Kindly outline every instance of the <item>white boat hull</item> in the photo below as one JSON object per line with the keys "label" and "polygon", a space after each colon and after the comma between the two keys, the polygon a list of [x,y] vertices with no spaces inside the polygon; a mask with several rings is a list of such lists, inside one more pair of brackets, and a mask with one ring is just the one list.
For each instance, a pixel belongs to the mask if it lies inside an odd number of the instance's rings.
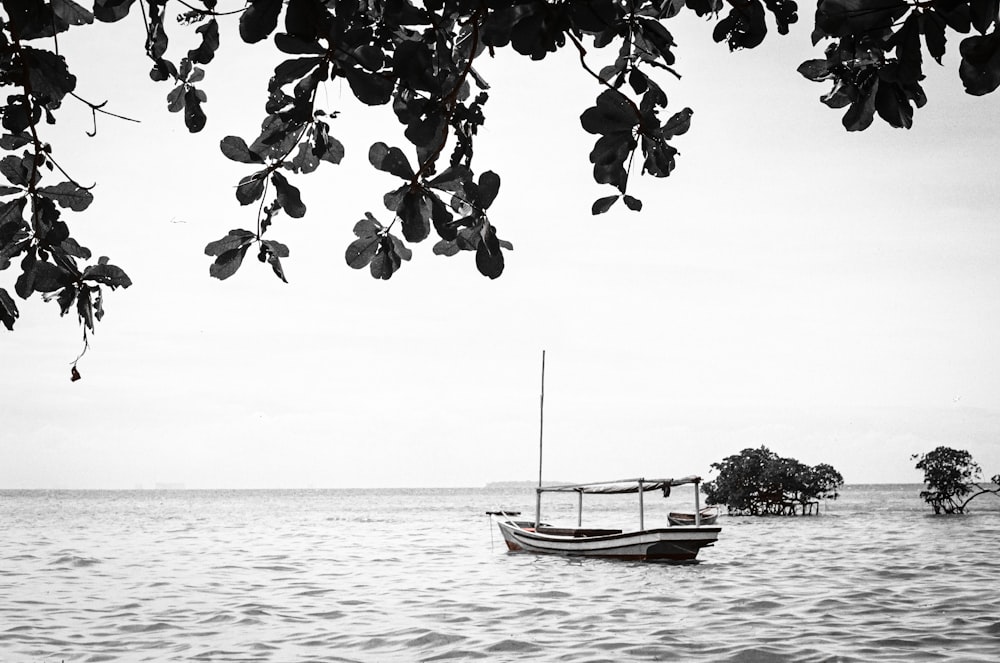
{"label": "white boat hull", "polygon": [[694,560],[701,548],[713,545],[722,527],[710,526],[671,527],[667,528],[593,535],[566,535],[537,532],[533,528],[512,520],[496,519],[509,550],[548,554],[599,557],[632,560],[664,560],[681,561]]}

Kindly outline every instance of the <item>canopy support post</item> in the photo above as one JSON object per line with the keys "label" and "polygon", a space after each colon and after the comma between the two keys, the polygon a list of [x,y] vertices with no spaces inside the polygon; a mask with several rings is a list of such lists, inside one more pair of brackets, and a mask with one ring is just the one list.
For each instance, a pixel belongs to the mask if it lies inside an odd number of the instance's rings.
{"label": "canopy support post", "polygon": [[700,499],[700,479],[695,481],[694,482],[694,491],[695,511],[694,520],[695,526],[701,526]]}
{"label": "canopy support post", "polygon": [[639,529],[644,531],[644,502],[643,498],[644,492],[643,479],[640,478],[638,481],[639,503]]}

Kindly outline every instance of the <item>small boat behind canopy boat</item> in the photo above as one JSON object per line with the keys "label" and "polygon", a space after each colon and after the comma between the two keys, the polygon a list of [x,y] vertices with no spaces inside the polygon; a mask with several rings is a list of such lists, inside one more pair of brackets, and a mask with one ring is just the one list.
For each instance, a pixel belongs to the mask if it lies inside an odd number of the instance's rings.
{"label": "small boat behind canopy boat", "polygon": [[[700,549],[714,544],[722,528],[701,523],[701,509],[697,506],[700,477],[691,476],[678,479],[633,479],[616,481],[541,487],[536,488],[536,521],[515,520],[513,513],[499,512],[493,516],[510,551],[600,557],[633,560],[658,560],[687,561],[695,559]],[[582,528],[583,494],[618,494],[637,493],[639,497],[639,528],[635,530]],[[694,483],[695,499],[694,523],[688,525],[646,529],[644,519],[643,494],[649,491],[661,491],[668,496],[672,487]],[[575,492],[578,496],[577,527],[552,527],[541,522],[541,495],[545,492]]]}
{"label": "small boat behind canopy boat", "polygon": [[[668,521],[671,526],[687,526],[694,525],[696,520],[696,514],[685,512],[670,512],[667,517]],[[712,507],[707,507],[700,510],[700,524],[705,525],[712,525],[716,523],[719,513],[718,508]]]}

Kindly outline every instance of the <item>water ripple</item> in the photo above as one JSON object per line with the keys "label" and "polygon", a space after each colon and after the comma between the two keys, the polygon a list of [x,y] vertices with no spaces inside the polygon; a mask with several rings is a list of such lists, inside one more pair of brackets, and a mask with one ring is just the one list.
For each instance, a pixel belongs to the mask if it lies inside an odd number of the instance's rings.
{"label": "water ripple", "polygon": [[[604,661],[994,661],[1000,648],[1000,601],[994,589],[1000,581],[996,542],[1000,537],[1000,509],[979,511],[969,518],[935,518],[924,513],[914,492],[873,489],[831,505],[820,517],[787,519],[723,518],[723,538],[694,565],[663,565],[509,554],[481,513],[517,496],[478,491],[377,492],[371,491],[246,491],[147,493],[3,493],[0,516],[7,529],[0,545],[0,661],[204,661],[522,661],[593,663]],[[593,510],[610,522],[634,519],[633,503]],[[647,519],[655,519],[657,504],[647,504]]]}

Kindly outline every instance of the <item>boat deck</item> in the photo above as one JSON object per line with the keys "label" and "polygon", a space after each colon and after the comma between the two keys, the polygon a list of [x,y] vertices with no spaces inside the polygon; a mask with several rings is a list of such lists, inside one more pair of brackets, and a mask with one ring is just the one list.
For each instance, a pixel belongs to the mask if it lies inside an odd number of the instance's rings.
{"label": "boat deck", "polygon": [[541,526],[534,530],[540,534],[544,534],[558,536],[583,537],[588,537],[621,534],[623,530],[619,529],[572,528],[561,528],[555,527]]}

